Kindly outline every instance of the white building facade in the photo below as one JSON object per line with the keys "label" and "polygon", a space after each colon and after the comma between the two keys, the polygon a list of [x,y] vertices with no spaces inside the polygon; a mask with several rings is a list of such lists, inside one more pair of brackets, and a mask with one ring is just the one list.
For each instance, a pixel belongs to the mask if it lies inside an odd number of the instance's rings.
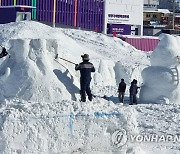
{"label": "white building facade", "polygon": [[105,0],[105,14],[104,33],[107,34],[112,34],[114,33],[122,35],[142,35],[143,33],[143,0]]}

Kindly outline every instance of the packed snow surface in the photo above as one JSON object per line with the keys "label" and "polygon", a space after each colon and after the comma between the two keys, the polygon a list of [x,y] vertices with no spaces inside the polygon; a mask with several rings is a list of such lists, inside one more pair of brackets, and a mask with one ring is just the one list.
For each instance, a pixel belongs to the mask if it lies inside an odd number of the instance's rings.
{"label": "packed snow surface", "polygon": [[[145,52],[137,50],[133,47],[120,39],[93,32],[71,29],[53,28],[37,22],[29,21],[0,25],[0,43],[8,49],[9,55],[1,59],[0,64],[0,100],[1,104],[0,113],[0,153],[5,154],[78,154],[105,154],[152,154],[156,153],[169,154],[178,154],[180,150],[179,144],[180,140],[179,133],[180,111],[180,107],[177,102],[179,101],[178,83],[179,79],[177,75],[179,63],[177,63],[177,51],[179,43],[179,37],[164,35],[158,46],[149,59]],[[95,96],[92,102],[83,103],[79,101],[79,72],[74,70],[74,64],[64,61],[63,59],[76,63],[82,62],[81,55],[87,52],[90,56],[90,60],[95,66],[96,72],[92,74],[92,79],[91,86],[92,92]],[[141,85],[139,105],[135,106],[129,106],[129,88],[130,84],[133,79],[137,79],[139,87]],[[117,89],[121,78],[124,78],[127,85],[125,101],[124,105],[119,102],[117,95]],[[59,58],[55,59],[57,53]],[[172,68],[176,67],[173,73]]]}

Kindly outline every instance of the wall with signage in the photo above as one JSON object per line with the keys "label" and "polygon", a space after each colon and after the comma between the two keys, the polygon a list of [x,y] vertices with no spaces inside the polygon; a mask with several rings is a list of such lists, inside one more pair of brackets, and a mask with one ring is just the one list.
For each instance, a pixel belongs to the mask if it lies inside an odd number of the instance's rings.
{"label": "wall with signage", "polygon": [[36,6],[34,7],[36,8],[31,11],[32,17],[32,19],[38,20],[38,21],[51,23],[56,24],[60,24],[70,26],[72,26],[85,29],[92,30],[99,32],[103,32],[104,28],[104,0],[0,0],[0,6],[10,6],[15,5],[13,6],[19,5]]}
{"label": "wall with signage", "polygon": [[0,24],[2,24],[18,21],[27,20],[31,20],[31,14],[33,7],[29,6],[0,6]]}
{"label": "wall with signage", "polygon": [[[135,28],[137,32],[135,33],[138,35],[142,35],[143,29],[143,0],[106,0],[105,3],[105,24],[104,33],[108,33],[111,32],[113,33],[112,29],[117,29],[116,33],[118,34],[122,34],[127,33],[127,32],[131,27]],[[129,32],[125,35],[135,34],[130,32]],[[120,28],[115,28],[113,27],[122,27]],[[134,31],[133,29],[132,31]]]}
{"label": "wall with signage", "polygon": [[43,22],[47,22],[51,23],[52,22],[55,27],[55,24],[60,24],[77,27],[85,29],[93,30],[99,32],[104,32],[105,34],[110,33],[116,32],[117,34],[130,35],[141,35],[143,30],[142,31],[143,25],[143,0],[0,0],[0,6],[24,5],[33,6],[36,8],[31,11],[32,19],[34,19]]}

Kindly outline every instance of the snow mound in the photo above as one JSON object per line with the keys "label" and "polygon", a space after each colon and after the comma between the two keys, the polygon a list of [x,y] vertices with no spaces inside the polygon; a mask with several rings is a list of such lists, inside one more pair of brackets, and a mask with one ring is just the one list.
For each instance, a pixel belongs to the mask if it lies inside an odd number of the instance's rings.
{"label": "snow mound", "polygon": [[[143,154],[144,152],[138,144],[135,148],[129,140],[122,147],[118,147],[114,143],[119,142],[119,134],[112,135],[119,129],[123,129],[133,134],[138,134],[137,111],[132,107],[120,104],[116,104],[117,96],[117,86],[121,78],[125,78],[128,86],[131,80],[135,77],[141,83],[141,70],[149,65],[149,60],[145,54],[119,39],[100,34],[85,31],[54,28],[32,21],[30,22],[22,22],[0,25],[0,40],[7,49],[11,56],[10,58],[2,59],[0,67],[0,77],[6,78],[0,82],[1,89],[0,94],[1,103],[0,114],[0,144],[0,153],[15,153],[19,154],[32,153],[41,153],[45,154],[62,153],[100,153]],[[87,52],[90,56],[90,61],[95,65],[96,71],[92,76],[92,91],[96,96],[92,102],[83,103],[79,102],[80,95],[79,94],[79,72],[75,72],[74,65],[59,58],[54,59],[57,54],[61,57],[70,61],[77,63],[81,62],[81,55]],[[104,95],[107,94],[106,98],[99,97]]]}
{"label": "snow mound", "polygon": [[[2,91],[1,96],[1,100],[6,99],[19,98],[28,101],[48,101],[55,102],[63,100],[75,100],[79,99],[77,95],[79,92],[79,72],[75,72],[74,65],[60,59],[54,60],[56,54],[63,58],[76,63],[82,62],[81,61],[80,55],[87,53],[90,55],[91,61],[95,66],[96,72],[92,77],[92,86],[95,92],[99,85],[100,87],[111,86],[117,86],[119,83],[121,78],[124,78],[128,85],[131,79],[136,78],[141,82],[141,70],[149,64],[149,60],[147,58],[145,53],[136,50],[131,46],[119,39],[110,37],[92,32],[87,32],[78,30],[74,30],[53,28],[36,22],[31,21],[29,22],[25,22],[11,23],[4,26],[2,24],[0,31],[2,35],[0,40],[3,40],[3,44],[8,47],[8,52],[12,55],[8,62],[4,61],[2,64],[1,75],[8,66],[11,72],[5,83],[1,82]],[[132,58],[136,56],[136,60]]]}
{"label": "snow mound", "polygon": [[[90,105],[88,104],[80,104],[80,102],[64,101],[51,104],[46,102],[40,103],[28,103],[21,100],[14,100],[10,102],[6,102],[6,112],[0,112],[4,115],[1,118],[1,131],[3,128],[3,133],[0,134],[0,140],[4,148],[0,148],[0,152],[13,153],[42,153],[46,154],[51,153],[74,153],[78,152],[83,153],[117,153],[128,154],[132,153],[137,154],[143,154],[142,149],[138,146],[134,147],[130,141],[125,142],[122,147],[118,147],[111,141],[117,139],[113,137],[113,133],[120,129],[124,129],[132,134],[136,134],[138,133],[136,117],[137,112],[135,109],[121,106],[120,109],[111,102],[106,102],[102,103],[102,99]],[[87,112],[83,109],[89,109]],[[100,143],[99,139],[103,139]]]}

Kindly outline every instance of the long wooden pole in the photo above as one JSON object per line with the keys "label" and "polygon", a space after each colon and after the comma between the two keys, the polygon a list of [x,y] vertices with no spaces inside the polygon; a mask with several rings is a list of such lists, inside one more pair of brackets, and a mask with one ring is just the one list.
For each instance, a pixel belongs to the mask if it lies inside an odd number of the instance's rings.
{"label": "long wooden pole", "polygon": [[53,27],[55,27],[56,19],[56,0],[54,0],[53,13]]}

